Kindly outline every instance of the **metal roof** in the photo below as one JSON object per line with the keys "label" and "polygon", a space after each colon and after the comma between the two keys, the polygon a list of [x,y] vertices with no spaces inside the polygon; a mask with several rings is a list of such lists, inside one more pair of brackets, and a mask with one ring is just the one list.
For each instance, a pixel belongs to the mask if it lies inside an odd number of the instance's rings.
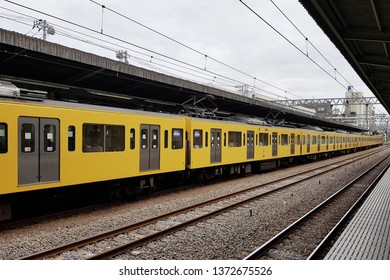
{"label": "metal roof", "polygon": [[390,49],[390,0],[314,0],[299,0],[313,18],[348,61],[357,73],[390,114],[390,59],[389,55]]}
{"label": "metal roof", "polygon": [[149,111],[158,111],[174,113],[193,107],[198,107],[200,113],[210,114],[217,110],[218,116],[245,115],[256,118],[267,118],[273,120],[275,124],[289,122],[307,124],[316,126],[354,131],[360,131],[360,128],[338,122],[334,122],[267,101],[241,95],[182,79],[166,75],[93,54],[70,48],[0,28],[0,79],[11,82],[20,88],[33,89],[39,96],[39,90],[46,91],[49,99],[64,101],[73,101],[101,105],[107,105]]}

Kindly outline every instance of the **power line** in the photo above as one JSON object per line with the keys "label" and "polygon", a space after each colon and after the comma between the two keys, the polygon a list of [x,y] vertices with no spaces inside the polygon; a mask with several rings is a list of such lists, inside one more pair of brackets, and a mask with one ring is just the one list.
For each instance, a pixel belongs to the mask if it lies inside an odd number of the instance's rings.
{"label": "power line", "polygon": [[[192,67],[199,70],[203,70],[211,74],[214,82],[217,76],[224,79],[243,85],[247,84],[237,80],[199,67],[191,64],[160,53],[154,51],[137,45],[132,43],[105,33],[99,32],[91,28],[83,26],[74,22],[64,19],[58,17],[26,6],[9,0],[5,0],[5,1],[15,5],[44,15],[77,27],[86,30],[90,32],[99,34],[118,41],[135,47],[140,49],[173,61],[188,67]],[[298,96],[271,84],[261,80],[240,70],[226,64],[213,58],[209,57],[201,52],[194,50],[197,52],[205,56],[205,58],[209,58],[223,65],[241,73],[257,81],[261,82],[276,89],[293,95]],[[255,89],[271,94],[280,98],[281,96],[277,94],[254,86]],[[107,43],[112,44],[111,42],[106,41]],[[105,5],[104,8],[108,8]],[[100,41],[102,39],[96,39]]]}
{"label": "power line", "polygon": [[[278,6],[273,0],[270,0],[270,1],[277,9],[291,24],[305,39],[306,42],[310,44],[331,67],[350,85],[352,84],[336,69],[336,68],[323,54],[322,52],[318,50],[318,49],[311,41],[292,21]],[[308,50],[307,53],[307,57],[308,55]]]}
{"label": "power line", "polygon": [[[103,42],[123,49],[124,47],[109,41],[103,40],[99,38],[64,27],[58,26],[60,25],[53,24],[56,28],[58,30],[57,33],[65,37],[71,38],[86,43],[115,52],[117,49],[107,47],[100,43]],[[209,76],[208,78],[197,75],[192,74],[188,72],[185,72],[176,68],[171,67],[161,64],[153,63],[159,66],[194,76],[203,79],[209,80],[212,78],[214,82],[217,74],[219,78],[218,80],[232,81],[232,79],[227,77],[222,76],[216,73],[213,73],[207,70],[205,72],[203,69],[190,64],[188,64],[188,67],[166,60],[156,57],[152,56],[155,60],[159,60],[167,64],[169,64],[200,74],[204,75],[205,74]],[[63,29],[80,34],[98,41],[99,43],[79,37],[63,31],[60,29]],[[151,61],[132,55],[135,58],[143,62],[142,64],[145,66],[151,66]],[[151,58],[148,54],[137,51],[133,49],[128,51],[130,51],[146,57]],[[233,87],[233,85],[224,84],[220,82],[216,82],[222,85]],[[240,81],[234,80],[237,83],[241,83]],[[31,17],[31,21],[36,18]],[[173,58],[167,57],[171,60]],[[16,13],[23,14],[18,12]],[[182,61],[178,61],[182,63]],[[153,68],[156,69],[156,67]]]}
{"label": "power line", "polygon": [[[178,66],[182,68],[193,68],[196,70],[190,70],[195,72],[201,70],[206,72],[210,75],[209,79],[215,81],[217,77],[220,79],[244,85],[248,85],[247,83],[210,71],[186,62],[140,46],[108,34],[103,33],[103,26],[102,24],[100,32],[93,29],[50,14],[19,4],[9,0],[5,0],[5,1],[23,8],[45,15],[72,25],[90,32],[96,33],[118,41],[150,53],[154,55],[151,56],[133,49],[132,51],[148,57],[156,58],[160,56],[174,62]],[[196,50],[189,46],[159,32],[110,9],[101,4],[102,10],[107,9],[130,20],[147,28],[175,42],[177,42],[184,47],[188,48],[197,53],[205,57],[205,64],[208,58],[209,59],[227,67],[253,79],[253,86],[252,88],[278,97],[279,98],[287,98],[280,95],[263,89],[256,86],[256,80],[266,85],[283,92],[285,94],[293,95],[299,97],[299,96],[267,82],[261,80],[234,67],[208,56],[202,52]],[[111,50],[113,49],[100,45],[102,39],[94,37],[77,32],[85,36],[89,36],[99,41],[99,44],[79,38],[76,39],[93,45]],[[103,41],[109,44],[118,46],[119,45],[108,41]],[[69,37],[75,37],[71,35],[63,35]],[[101,5],[94,1],[90,1],[96,4]]]}
{"label": "power line", "polygon": [[310,57],[295,44],[284,35],[271,24],[267,21],[249,6],[243,1],[241,0],[239,0],[243,5],[261,20],[273,30],[290,44],[302,54],[305,56],[317,66],[324,72],[333,79],[345,89],[347,89],[347,87],[345,86],[339,81],[330,73],[312,58]]}
{"label": "power line", "polygon": [[93,0],[89,1],[108,10],[115,14],[120,16],[155,33],[159,35],[192,51],[204,57],[205,59],[205,71],[206,69],[206,63],[207,59],[209,59],[231,69],[255,80],[263,83],[274,88],[289,94],[299,97],[299,96],[290,92],[273,85],[255,77],[237,68],[227,64],[206,54],[187,45],[169,36],[162,33],[135,20],[119,12],[109,8],[105,5],[103,5]]}

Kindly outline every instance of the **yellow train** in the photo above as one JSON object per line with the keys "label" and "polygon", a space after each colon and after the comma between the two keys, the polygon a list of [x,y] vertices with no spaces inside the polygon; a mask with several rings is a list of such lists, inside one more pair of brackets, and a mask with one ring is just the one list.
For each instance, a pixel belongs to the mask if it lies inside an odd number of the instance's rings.
{"label": "yellow train", "polygon": [[137,185],[132,184],[130,188],[139,189],[155,186],[157,181],[164,175],[210,177],[219,174],[249,172],[254,169],[266,168],[270,164],[275,165],[298,158],[315,157],[319,155],[380,145],[384,141],[383,137],[268,126],[231,121],[222,121],[123,109],[46,100],[37,101],[8,98],[0,98],[0,220],[10,219],[12,206],[23,195],[28,196],[34,192],[95,182],[132,179]]}

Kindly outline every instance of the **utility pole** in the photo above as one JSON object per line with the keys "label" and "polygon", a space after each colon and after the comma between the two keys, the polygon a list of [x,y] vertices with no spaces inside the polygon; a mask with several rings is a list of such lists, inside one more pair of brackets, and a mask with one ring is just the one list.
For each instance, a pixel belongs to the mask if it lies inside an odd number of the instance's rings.
{"label": "utility pole", "polygon": [[52,35],[56,34],[55,33],[55,30],[53,26],[49,25],[46,20],[38,19],[40,20],[35,20],[33,24],[33,29],[36,28],[38,28],[38,32],[39,31],[43,30],[43,40],[47,41],[46,40],[47,34]]}
{"label": "utility pole", "polygon": [[128,54],[126,50],[120,50],[116,52],[116,57],[121,61],[125,62],[127,64],[129,63],[128,58]]}

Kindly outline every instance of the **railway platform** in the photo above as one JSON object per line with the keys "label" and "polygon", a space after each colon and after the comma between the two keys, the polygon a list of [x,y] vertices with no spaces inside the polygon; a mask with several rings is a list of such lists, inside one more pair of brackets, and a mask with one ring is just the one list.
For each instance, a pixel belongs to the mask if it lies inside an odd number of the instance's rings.
{"label": "railway platform", "polygon": [[388,169],[368,197],[346,228],[335,243],[324,259],[329,260],[390,260],[390,169]]}

